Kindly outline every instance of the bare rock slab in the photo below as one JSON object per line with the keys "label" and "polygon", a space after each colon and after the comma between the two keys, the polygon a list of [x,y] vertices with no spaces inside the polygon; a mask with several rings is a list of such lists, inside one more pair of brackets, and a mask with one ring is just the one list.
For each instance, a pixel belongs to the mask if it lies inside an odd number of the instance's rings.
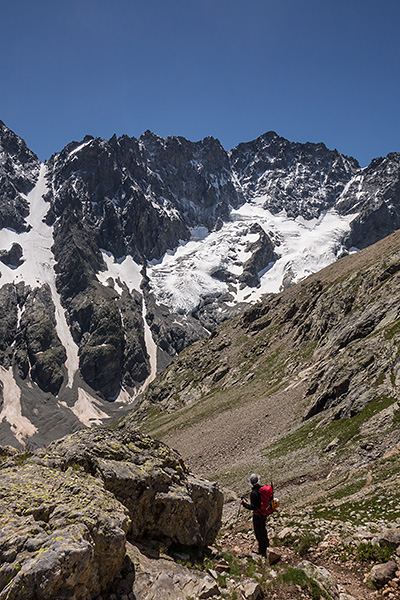
{"label": "bare rock slab", "polygon": [[221,525],[223,501],[223,495],[216,484],[192,476],[179,454],[164,444],[142,434],[125,423],[118,429],[95,428],[77,432],[50,445],[47,450],[41,453],[41,462],[64,470],[69,465],[78,465],[88,473],[94,474],[115,497],[128,510],[131,521],[130,538],[137,540],[144,538],[162,541],[168,546],[175,543],[187,546],[207,546],[213,543]]}
{"label": "bare rock slab", "polygon": [[71,600],[87,600],[107,590],[116,575],[120,572],[125,554],[125,537],[130,524],[127,510],[93,477],[79,474],[68,468],[66,473],[57,472],[44,466],[28,463],[22,466],[2,469],[0,483],[0,600],[17,599],[32,600],[58,598],[60,593],[67,594]]}
{"label": "bare rock slab", "polygon": [[133,587],[133,593],[136,600],[177,600],[188,598],[205,599],[220,595],[220,590],[215,580],[207,574],[197,572],[166,558],[154,558],[148,556],[136,546],[128,543],[127,548],[128,554],[135,566],[135,581]]}

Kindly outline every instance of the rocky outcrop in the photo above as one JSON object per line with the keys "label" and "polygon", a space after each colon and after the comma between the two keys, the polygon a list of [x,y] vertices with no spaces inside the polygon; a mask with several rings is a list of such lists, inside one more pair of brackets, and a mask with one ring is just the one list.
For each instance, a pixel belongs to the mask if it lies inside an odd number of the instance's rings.
{"label": "rocky outcrop", "polygon": [[0,261],[7,265],[16,268],[22,264],[23,249],[18,243],[14,243],[9,251],[4,250],[0,250]]}
{"label": "rocky outcrop", "polygon": [[64,380],[63,366],[66,360],[66,352],[56,332],[56,323],[50,287],[46,285],[32,290],[27,289],[18,332],[16,336],[16,359],[20,376],[24,379],[29,375],[39,386],[43,391],[57,394]]}
{"label": "rocky outcrop", "polygon": [[12,598],[29,600],[59,598],[61,593],[75,600],[88,600],[107,590],[121,569],[125,554],[125,538],[129,523],[128,515],[123,507],[110,493],[105,490],[98,479],[78,473],[72,468],[63,472],[27,461],[23,465],[13,464],[1,468],[0,495],[0,566],[0,598],[5,600]]}
{"label": "rocky outcrop", "polygon": [[71,465],[77,465],[102,480],[106,489],[112,493],[128,510],[131,521],[130,535],[135,539],[147,538],[160,540],[169,546],[173,543],[177,543],[188,546],[206,546],[214,540],[221,523],[222,495],[215,485],[194,478],[188,471],[179,455],[164,445],[132,429],[124,420],[117,428],[84,430],[50,445],[47,450],[37,452],[41,463],[64,471]]}
{"label": "rocky outcrop", "polygon": [[18,288],[12,284],[8,284],[0,287],[0,364],[7,368],[10,366],[13,354],[12,344],[14,344],[18,327],[18,307],[19,295],[17,290],[21,288],[21,284]]}
{"label": "rocky outcrop", "polygon": [[0,120],[0,229],[8,227],[20,232],[26,229],[25,217],[29,214],[28,204],[25,196],[34,186],[39,172],[40,162],[36,155],[28,149],[24,141],[7,128]]}
{"label": "rocky outcrop", "polygon": [[168,546],[175,543],[196,547],[204,547],[213,542],[220,526],[222,510],[222,495],[216,485],[192,476],[178,454],[159,442],[122,425],[114,429],[97,428],[76,433],[50,445],[47,449],[31,454],[4,449],[0,454],[0,599],[54,599],[66,595],[73,600],[88,600],[113,589],[120,597],[132,591],[133,571],[132,562],[126,556],[126,540],[134,541],[145,539]]}
{"label": "rocky outcrop", "polygon": [[374,159],[363,171],[355,176],[340,196],[337,202],[337,208],[343,214],[355,214],[356,218],[352,222],[351,230],[347,237],[346,244],[348,248],[352,247],[364,248],[376,242],[400,227],[400,208],[399,204],[400,192],[400,153],[390,153],[387,157]]}
{"label": "rocky outcrop", "polygon": [[259,284],[259,274],[267,269],[268,265],[276,260],[277,256],[274,250],[274,246],[270,238],[258,224],[254,224],[249,232],[258,234],[259,238],[256,242],[249,244],[246,250],[251,253],[251,257],[243,264],[243,271],[238,279],[242,287],[248,286],[253,288]]}

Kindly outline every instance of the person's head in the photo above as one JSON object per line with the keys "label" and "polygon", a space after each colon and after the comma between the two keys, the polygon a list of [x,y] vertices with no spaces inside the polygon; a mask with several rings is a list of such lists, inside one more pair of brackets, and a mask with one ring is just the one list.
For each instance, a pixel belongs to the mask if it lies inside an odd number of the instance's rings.
{"label": "person's head", "polygon": [[248,477],[248,482],[250,486],[253,486],[259,484],[261,478],[259,474],[253,473]]}

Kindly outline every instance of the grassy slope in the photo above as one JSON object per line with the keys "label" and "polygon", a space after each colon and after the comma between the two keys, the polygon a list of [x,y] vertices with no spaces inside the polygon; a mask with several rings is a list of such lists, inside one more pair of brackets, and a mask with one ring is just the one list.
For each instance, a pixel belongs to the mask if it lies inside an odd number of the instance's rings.
{"label": "grassy slope", "polygon": [[400,490],[398,461],[400,412],[398,403],[400,324],[400,232],[357,254],[340,260],[323,271],[278,295],[270,297],[241,316],[223,324],[209,338],[186,349],[152,385],[139,407],[129,418],[136,420],[142,429],[179,450],[192,469],[208,477],[217,479],[236,494],[243,490],[247,473],[256,469],[265,478],[272,478],[288,505],[292,501],[314,502],[321,514],[329,503],[330,510],[344,517],[353,510],[352,501],[359,510],[381,492],[384,496],[388,515],[396,516]]}

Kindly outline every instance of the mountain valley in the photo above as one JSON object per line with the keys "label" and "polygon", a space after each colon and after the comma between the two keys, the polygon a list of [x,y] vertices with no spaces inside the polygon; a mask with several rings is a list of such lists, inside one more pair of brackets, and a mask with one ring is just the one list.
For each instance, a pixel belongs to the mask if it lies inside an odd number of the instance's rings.
{"label": "mountain valley", "polygon": [[[124,136],[107,141],[90,137],[69,144],[43,164],[5,124],[0,128],[0,600],[137,600],[206,598],[238,600],[277,599],[371,600],[400,597],[400,410],[399,403],[400,287],[400,154],[390,154],[361,169],[356,160],[327,149],[323,144],[296,144],[271,132],[228,152],[212,137],[198,142],[146,133],[138,140]],[[248,493],[247,475],[256,470],[265,482],[272,479],[281,506],[266,523],[274,549],[266,562],[252,553],[254,538],[248,513],[238,510],[240,496]]]}
{"label": "mountain valley", "polygon": [[221,322],[234,317],[272,293],[276,294],[349,253],[353,254],[393,232],[399,225],[399,154],[390,154],[361,169],[357,161],[319,144],[289,142],[271,131],[228,152],[211,136],[195,143],[178,137],[161,138],[148,131],[138,139],[125,136],[104,140],[88,136],[70,144],[42,164],[16,134],[0,123],[0,297],[0,377],[3,402],[0,416],[0,433],[4,444],[38,447],[82,427],[114,420],[129,411],[155,376],[190,344],[209,336]]}

